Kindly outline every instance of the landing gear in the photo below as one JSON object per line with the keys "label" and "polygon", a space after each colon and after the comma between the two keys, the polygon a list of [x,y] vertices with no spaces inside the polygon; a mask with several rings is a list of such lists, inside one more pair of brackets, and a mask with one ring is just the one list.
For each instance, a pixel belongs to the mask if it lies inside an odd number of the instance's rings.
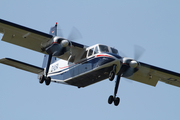
{"label": "landing gear", "polygon": [[46,85],[49,85],[51,82],[51,78],[50,77],[46,77],[45,82]]}
{"label": "landing gear", "polygon": [[111,104],[114,102],[114,105],[117,106],[118,106],[120,102],[120,98],[119,97],[115,97],[115,98],[111,95],[108,100],[108,103]]}
{"label": "landing gear", "polygon": [[[123,73],[130,67],[124,64],[122,65],[121,66],[121,67],[118,73],[117,72],[117,77],[115,86],[114,91],[114,95],[109,96],[108,103],[111,104],[114,102],[114,105],[117,106],[118,106],[120,102],[120,98],[118,97],[116,97],[119,85],[120,81],[120,79],[123,74]],[[114,71],[116,66],[114,64],[113,69]],[[109,77],[111,74],[111,72],[114,72],[112,71],[111,70]]]}
{"label": "landing gear", "polygon": [[41,83],[42,84],[45,80],[45,84],[48,85],[51,83],[51,77],[47,77],[49,70],[50,65],[52,57],[52,54],[50,54],[48,60],[48,62],[46,68],[46,73],[45,71],[46,76],[42,75],[41,75],[39,79],[39,83]]}
{"label": "landing gear", "polygon": [[120,98],[118,97],[117,96],[114,100],[114,105],[117,106],[118,106],[120,102]]}
{"label": "landing gear", "polygon": [[45,84],[48,85],[51,83],[51,78],[49,77],[45,77],[43,74],[39,79],[39,83],[41,83],[42,84],[45,80]]}
{"label": "landing gear", "polygon": [[120,79],[121,76],[119,75],[118,74],[117,78],[114,91],[114,97],[113,95],[109,96],[108,103],[111,104],[114,102],[114,105],[117,106],[118,106],[120,102],[120,98],[118,97],[116,97],[119,85]]}
{"label": "landing gear", "polygon": [[44,74],[43,76],[42,74],[39,79],[39,83],[42,84],[44,82],[45,78]]}
{"label": "landing gear", "polygon": [[109,96],[108,103],[111,104],[112,104],[113,100],[114,102],[114,98],[111,94],[111,96]]}

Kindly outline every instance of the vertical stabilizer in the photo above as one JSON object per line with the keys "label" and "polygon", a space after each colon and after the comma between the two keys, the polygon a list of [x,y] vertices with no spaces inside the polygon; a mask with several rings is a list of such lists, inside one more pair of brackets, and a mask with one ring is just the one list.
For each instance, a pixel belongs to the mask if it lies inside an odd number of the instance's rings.
{"label": "vertical stabilizer", "polygon": [[57,22],[54,27],[51,27],[49,34],[54,35],[52,36],[57,36]]}

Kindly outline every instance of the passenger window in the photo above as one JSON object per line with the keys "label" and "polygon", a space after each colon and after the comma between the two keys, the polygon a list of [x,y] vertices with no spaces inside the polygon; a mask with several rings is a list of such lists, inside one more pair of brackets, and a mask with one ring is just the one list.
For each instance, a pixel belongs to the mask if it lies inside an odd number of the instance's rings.
{"label": "passenger window", "polygon": [[98,53],[98,49],[96,45],[94,52],[94,54],[97,54]]}
{"label": "passenger window", "polygon": [[89,50],[88,57],[92,55],[93,53],[94,48],[93,48]]}
{"label": "passenger window", "polygon": [[81,58],[82,59],[86,58],[87,51],[85,51]]}

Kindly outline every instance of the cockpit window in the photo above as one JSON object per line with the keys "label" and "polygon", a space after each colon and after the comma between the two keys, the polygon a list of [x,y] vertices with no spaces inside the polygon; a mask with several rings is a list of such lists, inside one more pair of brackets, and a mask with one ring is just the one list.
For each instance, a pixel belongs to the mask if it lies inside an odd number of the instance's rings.
{"label": "cockpit window", "polygon": [[93,53],[94,48],[93,48],[89,50],[88,57],[92,55]]}
{"label": "cockpit window", "polygon": [[112,53],[117,54],[118,54],[118,50],[117,50],[113,48],[111,48]]}
{"label": "cockpit window", "polygon": [[96,45],[94,52],[94,54],[96,54],[100,51],[98,51],[98,47]]}
{"label": "cockpit window", "polygon": [[109,52],[109,51],[108,47],[103,45],[99,45],[99,48],[101,52]]}
{"label": "cockpit window", "polygon": [[87,51],[85,51],[82,56],[81,59],[87,58],[86,57]]}

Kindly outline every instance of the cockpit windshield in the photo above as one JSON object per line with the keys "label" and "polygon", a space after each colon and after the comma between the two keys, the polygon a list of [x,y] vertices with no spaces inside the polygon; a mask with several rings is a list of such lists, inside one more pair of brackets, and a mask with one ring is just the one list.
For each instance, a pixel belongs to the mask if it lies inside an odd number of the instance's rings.
{"label": "cockpit windshield", "polygon": [[95,45],[86,49],[86,50],[83,54],[81,58],[82,59],[84,59],[92,56],[99,53],[112,53],[118,55],[119,55],[118,52],[118,50],[114,48],[104,45],[100,45],[99,44]]}
{"label": "cockpit windshield", "polygon": [[107,46],[103,45],[99,45],[99,48],[101,52],[110,52]]}
{"label": "cockpit windshield", "polygon": [[114,49],[116,48],[111,48],[112,53],[117,54],[118,54],[118,50]]}
{"label": "cockpit windshield", "polygon": [[103,45],[99,45],[99,48],[100,52],[104,52],[117,54],[118,56],[118,50],[114,48]]}

